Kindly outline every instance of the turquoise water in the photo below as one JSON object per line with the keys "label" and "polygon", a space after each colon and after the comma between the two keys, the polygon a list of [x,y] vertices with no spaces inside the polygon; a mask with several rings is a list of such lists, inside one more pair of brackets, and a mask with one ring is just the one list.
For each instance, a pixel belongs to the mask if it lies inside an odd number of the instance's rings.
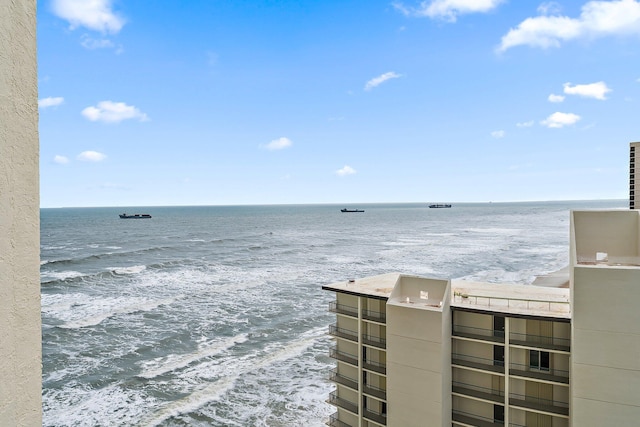
{"label": "turquoise water", "polygon": [[[626,201],[456,204],[450,209],[430,209],[424,204],[346,206],[366,210],[362,213],[340,213],[338,205],[281,206],[105,208],[43,209],[41,215],[41,279],[42,287],[44,424],[48,426],[158,426],[322,426],[334,409],[324,401],[333,386],[325,379],[334,362],[327,357],[330,340],[325,333],[333,317],[326,309],[333,295],[321,290],[321,285],[350,278],[393,272],[448,278],[530,283],[536,275],[556,270],[568,263],[569,209],[626,208]],[[152,213],[153,219],[121,220],[118,213]]]}

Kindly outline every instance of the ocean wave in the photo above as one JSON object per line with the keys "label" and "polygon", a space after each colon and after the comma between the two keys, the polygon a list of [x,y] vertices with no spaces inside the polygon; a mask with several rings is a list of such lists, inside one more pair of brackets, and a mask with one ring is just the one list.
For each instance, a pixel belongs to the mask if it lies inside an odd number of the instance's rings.
{"label": "ocean wave", "polygon": [[137,274],[143,271],[147,268],[145,265],[133,265],[135,266],[125,267],[109,267],[109,270],[114,273],[120,275]]}
{"label": "ocean wave", "polygon": [[144,371],[136,376],[148,379],[154,378],[172,371],[183,368],[197,361],[215,356],[229,349],[237,344],[245,342],[248,338],[247,334],[241,334],[228,339],[203,345],[198,348],[195,352],[181,355],[170,355],[166,357],[153,360],[154,361],[143,362]]}
{"label": "ocean wave", "polygon": [[96,303],[92,301],[86,304],[77,303],[72,306],[70,311],[62,315],[64,323],[57,327],[67,329],[78,329],[88,327],[95,326],[112,317],[119,315],[150,311],[164,305],[168,305],[175,301],[175,297],[161,300],[149,300],[145,298],[111,298]]}
{"label": "ocean wave", "polygon": [[[224,394],[232,389],[237,380],[248,373],[260,370],[295,357],[299,355],[314,344],[318,338],[325,336],[325,327],[320,327],[306,332],[297,340],[291,342],[284,346],[273,344],[249,357],[230,359],[226,363],[219,366],[222,376],[212,383],[196,390],[179,400],[170,403],[139,424],[146,426],[156,426],[173,417],[193,412],[206,405],[221,399]],[[210,366],[199,366],[198,369],[210,370]]]}

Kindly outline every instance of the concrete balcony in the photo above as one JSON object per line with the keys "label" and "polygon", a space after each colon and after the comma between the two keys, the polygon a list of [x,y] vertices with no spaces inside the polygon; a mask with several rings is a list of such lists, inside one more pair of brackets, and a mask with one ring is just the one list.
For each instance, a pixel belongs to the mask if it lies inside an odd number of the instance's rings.
{"label": "concrete balcony", "polygon": [[557,415],[565,417],[569,417],[569,404],[566,402],[544,399],[512,393],[509,397],[509,404],[513,407],[551,415]]}
{"label": "concrete balcony", "polygon": [[452,366],[468,368],[475,370],[486,371],[495,373],[504,374],[505,372],[504,362],[502,361],[476,357],[474,356],[456,353],[452,353]]}
{"label": "concrete balcony", "polygon": [[353,342],[358,343],[358,336],[357,332],[347,329],[341,328],[334,324],[335,325],[329,325],[329,334],[335,337],[345,339]]}
{"label": "concrete balcony", "polygon": [[386,313],[368,310],[363,310],[362,313],[362,318],[365,320],[371,321],[379,323],[386,324]]}
{"label": "concrete balcony", "polygon": [[538,349],[553,350],[557,351],[570,352],[570,340],[563,338],[517,333],[510,333],[510,344],[520,346]]}
{"label": "concrete balcony", "polygon": [[329,398],[326,402],[335,406],[346,410],[354,414],[354,415],[358,415],[358,405],[355,403],[343,398],[339,397],[336,392],[332,392],[329,396]]}
{"label": "concrete balcony", "polygon": [[504,422],[497,421],[484,417],[478,415],[465,412],[453,409],[452,414],[452,419],[453,423],[457,425],[479,427],[487,427],[504,426]]}
{"label": "concrete balcony", "polygon": [[352,427],[352,426],[340,420],[337,412],[330,416],[330,420],[325,424],[330,427]]}
{"label": "concrete balcony", "polygon": [[358,311],[357,307],[350,306],[342,304],[338,304],[335,300],[329,303],[329,311],[334,313],[343,315],[355,318],[358,318]]}
{"label": "concrete balcony", "polygon": [[363,369],[370,371],[371,371],[384,375],[386,375],[386,365],[385,363],[368,360],[363,360]]}
{"label": "concrete balcony", "polygon": [[366,384],[362,384],[362,392],[367,395],[372,396],[378,399],[387,401],[386,400],[386,390],[370,385]]}
{"label": "concrete balcony", "polygon": [[524,379],[539,380],[545,382],[549,382],[563,384],[569,384],[569,371],[557,369],[542,370],[538,369],[533,369],[527,365],[512,363],[510,364],[509,375],[516,377],[520,377]]}
{"label": "concrete balcony", "polygon": [[379,413],[367,408],[363,408],[363,418],[374,422],[381,425],[386,426],[387,420],[386,414]]}
{"label": "concrete balcony", "polygon": [[454,324],[453,327],[452,336],[474,340],[483,341],[493,343],[499,343],[504,344],[505,342],[504,331],[495,331],[491,329],[480,328]]}
{"label": "concrete balcony", "polygon": [[329,357],[339,361],[344,362],[353,366],[358,367],[358,357],[354,355],[344,352],[339,351],[336,347],[329,348]]}
{"label": "concrete balcony", "polygon": [[452,384],[452,394],[472,398],[476,400],[481,400],[492,403],[504,404],[504,391],[487,388],[465,383],[453,381]]}
{"label": "concrete balcony", "polygon": [[337,368],[331,371],[329,376],[329,380],[341,385],[345,386],[357,392],[358,390],[358,384],[357,380],[353,379],[342,374],[338,373]]}
{"label": "concrete balcony", "polygon": [[378,336],[369,335],[363,334],[362,337],[362,343],[366,345],[367,345],[381,349],[386,349],[386,339]]}

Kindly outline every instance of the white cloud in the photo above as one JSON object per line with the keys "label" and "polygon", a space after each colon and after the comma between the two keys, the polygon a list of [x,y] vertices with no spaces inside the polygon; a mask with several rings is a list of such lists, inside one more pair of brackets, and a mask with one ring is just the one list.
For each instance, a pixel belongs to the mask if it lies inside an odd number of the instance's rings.
{"label": "white cloud", "polygon": [[584,97],[594,98],[600,100],[605,100],[607,93],[611,92],[611,89],[607,87],[606,83],[602,81],[594,83],[579,85],[572,86],[571,83],[564,83],[564,94],[576,95]]}
{"label": "white cloud", "polygon": [[53,161],[58,164],[65,164],[69,163],[69,159],[67,157],[60,155],[55,155]]}
{"label": "white cloud", "polygon": [[71,30],[81,26],[91,30],[114,34],[119,32],[126,21],[121,17],[112,11],[112,0],[54,0],[52,4],[52,9],[54,14],[70,23]]}
{"label": "white cloud", "polygon": [[496,7],[505,0],[433,0],[429,1],[421,1],[419,8],[410,8],[405,6],[401,3],[394,3],[393,6],[402,13],[406,15],[425,16],[431,18],[437,18],[445,20],[449,22],[456,22],[458,15],[474,13],[486,13],[496,8]]}
{"label": "white cloud", "polygon": [[544,120],[539,123],[544,126],[551,128],[561,128],[565,126],[572,125],[579,121],[581,118],[580,116],[572,113],[555,112],[548,117]]}
{"label": "white cloud", "polygon": [[516,126],[519,127],[530,127],[534,125],[534,121],[533,120],[529,120],[531,121],[517,123]]}
{"label": "white cloud", "polygon": [[507,133],[503,130],[499,130],[491,132],[491,136],[495,138],[503,138],[506,134]]}
{"label": "white cloud", "polygon": [[378,86],[387,80],[401,77],[401,75],[394,72],[387,72],[377,77],[373,78],[367,82],[364,89],[368,91]]}
{"label": "white cloud", "polygon": [[[632,0],[618,0],[616,1],[590,1],[582,7],[580,16],[576,18],[556,15],[552,16],[543,15],[526,19],[502,37],[501,43],[497,50],[503,52],[512,47],[523,45],[542,48],[559,47],[562,42],[580,38],[595,38],[610,35],[621,35],[640,34],[640,1]],[[550,12],[549,8],[545,9],[544,13]]]}
{"label": "white cloud", "polygon": [[560,103],[564,101],[565,97],[566,96],[561,95],[551,94],[548,97],[548,101],[554,103]]}
{"label": "white cloud", "polygon": [[338,176],[343,176],[352,175],[356,173],[356,170],[351,167],[347,165],[344,166],[344,167],[340,169],[335,172]]}
{"label": "white cloud", "polygon": [[77,159],[81,161],[95,162],[99,162],[105,160],[107,156],[104,154],[99,152],[93,151],[84,151],[77,156]]}
{"label": "white cloud", "polygon": [[87,49],[91,50],[107,48],[115,48],[115,44],[111,40],[107,39],[95,39],[85,34],[81,38],[81,45]]}
{"label": "white cloud", "polygon": [[265,148],[272,151],[277,150],[281,150],[292,146],[292,144],[293,144],[291,140],[285,137],[282,137],[275,140],[273,140],[267,144],[262,146]]}
{"label": "white cloud", "polygon": [[38,100],[38,107],[40,108],[44,108],[61,105],[64,101],[64,97],[46,97],[48,98],[43,98]]}
{"label": "white cloud", "polygon": [[558,15],[561,11],[561,5],[555,2],[551,1],[550,2],[546,2],[539,5],[537,9],[540,14],[543,15]]}
{"label": "white cloud", "polygon": [[101,101],[95,106],[91,106],[82,110],[82,115],[90,121],[100,121],[110,123],[116,123],[130,119],[136,119],[140,121],[147,121],[149,120],[146,114],[141,112],[137,107],[127,105],[121,102]]}

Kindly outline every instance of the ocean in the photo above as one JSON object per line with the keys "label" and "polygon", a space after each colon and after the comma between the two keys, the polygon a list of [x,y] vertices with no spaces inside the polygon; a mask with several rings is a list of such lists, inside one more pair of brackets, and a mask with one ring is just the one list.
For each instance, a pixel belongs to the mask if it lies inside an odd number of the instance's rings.
{"label": "ocean", "polygon": [[[326,333],[334,318],[327,308],[334,295],[320,289],[323,284],[385,273],[398,272],[433,277],[530,284],[537,275],[561,269],[568,263],[569,209],[627,208],[626,200],[521,203],[454,204],[451,209],[429,209],[426,204],[325,205],[115,208],[66,208],[41,210],[41,268],[44,426],[322,426],[336,409],[324,402],[334,387],[326,378],[335,362],[327,356],[331,339]],[[118,213],[150,213],[153,219],[120,219]],[[340,213],[342,207],[364,209],[365,213]]]}

